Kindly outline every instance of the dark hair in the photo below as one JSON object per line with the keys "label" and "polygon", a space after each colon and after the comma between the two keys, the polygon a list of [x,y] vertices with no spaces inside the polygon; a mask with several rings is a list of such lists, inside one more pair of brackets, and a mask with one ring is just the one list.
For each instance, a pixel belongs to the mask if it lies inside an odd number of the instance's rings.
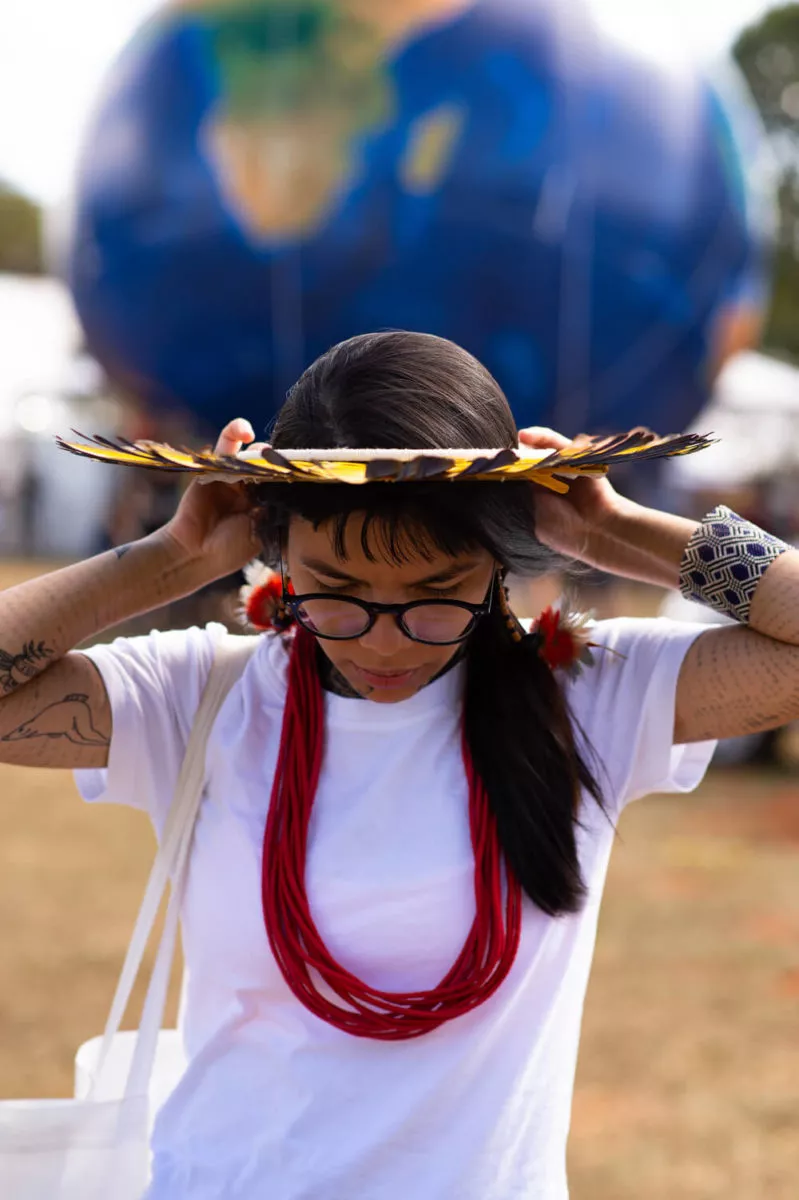
{"label": "dark hair", "polygon": [[[532,901],[551,916],[578,910],[585,894],[575,842],[582,786],[601,804],[600,789],[576,743],[574,727],[558,680],[538,654],[531,639],[513,642],[495,597],[491,613],[481,620],[468,642],[464,725],[475,763],[487,787],[507,861]],[[356,337],[329,350],[301,376],[278,415],[269,439],[276,449],[327,448],[509,448],[518,445],[518,433],[509,405],[497,382],[471,355],[451,342],[428,335],[392,332]],[[276,563],[293,513],[319,526],[331,523],[336,549],[343,555],[345,525],[354,512],[365,514],[362,539],[365,554],[400,562],[435,549],[454,555],[483,546],[510,572],[527,577],[541,575],[562,561],[535,538],[535,490],[524,481],[443,484],[432,481],[400,484],[261,485],[254,492],[264,506],[258,522],[267,560]]]}

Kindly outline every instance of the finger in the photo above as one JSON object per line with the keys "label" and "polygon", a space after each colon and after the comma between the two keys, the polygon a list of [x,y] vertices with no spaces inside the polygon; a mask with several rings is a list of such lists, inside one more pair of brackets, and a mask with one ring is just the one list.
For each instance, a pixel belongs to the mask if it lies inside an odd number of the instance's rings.
{"label": "finger", "polygon": [[250,443],[256,438],[250,422],[243,418],[236,418],[225,426],[218,438],[215,449],[215,453],[221,455],[236,455],[244,444]]}
{"label": "finger", "polygon": [[570,444],[570,440],[558,432],[547,427],[529,427],[519,431],[519,443],[537,448],[545,448],[562,449]]}

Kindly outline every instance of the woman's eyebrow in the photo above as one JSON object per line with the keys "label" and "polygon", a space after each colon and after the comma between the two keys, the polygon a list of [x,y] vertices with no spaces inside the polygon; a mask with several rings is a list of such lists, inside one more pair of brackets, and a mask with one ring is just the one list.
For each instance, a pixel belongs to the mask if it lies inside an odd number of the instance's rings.
{"label": "woman's eyebrow", "polygon": [[304,567],[316,573],[322,574],[346,582],[357,583],[362,582],[349,575],[338,568],[324,561],[313,558],[300,558],[300,564]]}
{"label": "woman's eyebrow", "polygon": [[[474,559],[454,563],[450,566],[421,579],[406,583],[406,587],[413,587],[424,586],[428,584],[448,582],[455,578],[466,574],[478,565],[479,559]],[[343,582],[366,586],[366,581],[360,580],[344,572],[340,568],[322,560],[311,558],[300,558],[301,565],[309,570]]]}

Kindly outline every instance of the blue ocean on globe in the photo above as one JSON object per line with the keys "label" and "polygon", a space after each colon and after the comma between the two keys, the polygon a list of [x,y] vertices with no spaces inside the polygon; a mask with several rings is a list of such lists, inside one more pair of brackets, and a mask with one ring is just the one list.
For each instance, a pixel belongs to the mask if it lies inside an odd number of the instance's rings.
{"label": "blue ocean on globe", "polygon": [[732,102],[694,70],[661,66],[606,38],[581,9],[558,0],[184,0],[159,11],[118,58],[95,108],[79,166],[65,270],[90,347],[116,381],[153,407],[183,405],[210,428],[241,414],[263,429],[304,367],[332,344],[365,331],[402,327],[449,337],[475,354],[503,385],[519,425],[555,424],[568,434],[625,429],[644,423],[664,433],[683,429],[705,401],[715,371],[727,353],[756,338],[767,286],[764,222],[748,175],[747,148],[756,147],[759,131],[745,99]]}

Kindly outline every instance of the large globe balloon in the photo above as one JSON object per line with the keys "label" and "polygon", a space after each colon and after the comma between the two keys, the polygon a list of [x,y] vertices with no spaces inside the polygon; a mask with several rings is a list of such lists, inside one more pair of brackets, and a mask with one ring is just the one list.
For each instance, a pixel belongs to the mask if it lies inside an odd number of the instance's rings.
{"label": "large globe balloon", "polygon": [[169,5],[144,27],[116,63],[91,122],[79,170],[66,270],[90,347],[118,382],[155,406],[185,405],[210,426],[240,414],[267,422],[304,366],[332,344],[360,332],[400,327],[448,336],[478,355],[504,386],[519,424],[554,423],[568,433],[626,428],[644,421],[664,432],[682,428],[703,404],[712,377],[726,354],[756,337],[765,294],[762,214],[743,165],[759,134],[746,101],[729,99],[694,71],[654,63],[604,36],[581,7],[557,0],[187,0]]}

